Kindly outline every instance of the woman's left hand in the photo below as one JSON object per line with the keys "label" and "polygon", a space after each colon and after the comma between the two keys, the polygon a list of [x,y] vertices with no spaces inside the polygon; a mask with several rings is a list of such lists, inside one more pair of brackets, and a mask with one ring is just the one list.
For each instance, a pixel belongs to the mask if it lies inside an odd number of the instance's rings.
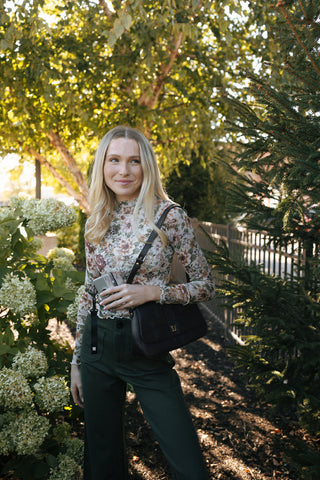
{"label": "woman's left hand", "polygon": [[151,301],[159,301],[161,292],[160,286],[131,284],[122,284],[108,289],[100,293],[101,300],[100,305],[104,307],[107,310],[111,309],[116,311],[126,309],[133,308],[144,303]]}

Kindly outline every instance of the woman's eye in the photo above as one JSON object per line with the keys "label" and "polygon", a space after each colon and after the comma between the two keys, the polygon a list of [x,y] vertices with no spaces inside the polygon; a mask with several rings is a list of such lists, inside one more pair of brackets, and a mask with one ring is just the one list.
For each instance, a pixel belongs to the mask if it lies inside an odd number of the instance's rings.
{"label": "woman's eye", "polygon": [[118,159],[114,157],[110,157],[109,160],[109,162],[114,163],[118,162]]}
{"label": "woman's eye", "polygon": [[140,159],[136,158],[138,159],[132,159],[132,163],[136,164],[140,164],[140,162],[141,164]]}

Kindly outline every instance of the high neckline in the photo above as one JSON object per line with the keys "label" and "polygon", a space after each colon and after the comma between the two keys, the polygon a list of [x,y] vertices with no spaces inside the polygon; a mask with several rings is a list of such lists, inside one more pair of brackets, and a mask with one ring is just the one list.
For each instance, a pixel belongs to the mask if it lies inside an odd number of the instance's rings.
{"label": "high neckline", "polygon": [[116,209],[115,211],[119,213],[127,213],[132,214],[136,205],[137,201],[137,198],[133,199],[120,201],[117,202]]}
{"label": "high neckline", "polygon": [[117,204],[118,206],[123,207],[128,207],[135,206],[137,202],[137,198],[134,198],[134,199],[118,201]]}

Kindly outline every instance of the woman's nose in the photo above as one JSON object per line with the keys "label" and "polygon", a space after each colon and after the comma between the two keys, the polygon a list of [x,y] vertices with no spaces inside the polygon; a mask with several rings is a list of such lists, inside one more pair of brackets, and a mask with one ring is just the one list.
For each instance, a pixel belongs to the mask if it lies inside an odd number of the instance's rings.
{"label": "woman's nose", "polygon": [[121,162],[120,165],[120,173],[124,175],[128,173],[128,166],[126,162]]}

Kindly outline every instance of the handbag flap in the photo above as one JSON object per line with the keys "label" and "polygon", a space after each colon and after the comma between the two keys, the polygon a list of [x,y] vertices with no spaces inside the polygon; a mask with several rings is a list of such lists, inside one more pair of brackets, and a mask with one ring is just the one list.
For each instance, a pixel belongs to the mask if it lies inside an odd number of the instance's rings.
{"label": "handbag flap", "polygon": [[206,334],[207,329],[206,324],[197,305],[192,303],[185,306],[178,304],[161,304],[154,302],[148,302],[134,309],[135,326],[139,331],[139,335],[142,341],[147,344],[158,343],[171,337],[182,336],[186,335],[186,343],[193,338],[196,331],[198,338]]}

